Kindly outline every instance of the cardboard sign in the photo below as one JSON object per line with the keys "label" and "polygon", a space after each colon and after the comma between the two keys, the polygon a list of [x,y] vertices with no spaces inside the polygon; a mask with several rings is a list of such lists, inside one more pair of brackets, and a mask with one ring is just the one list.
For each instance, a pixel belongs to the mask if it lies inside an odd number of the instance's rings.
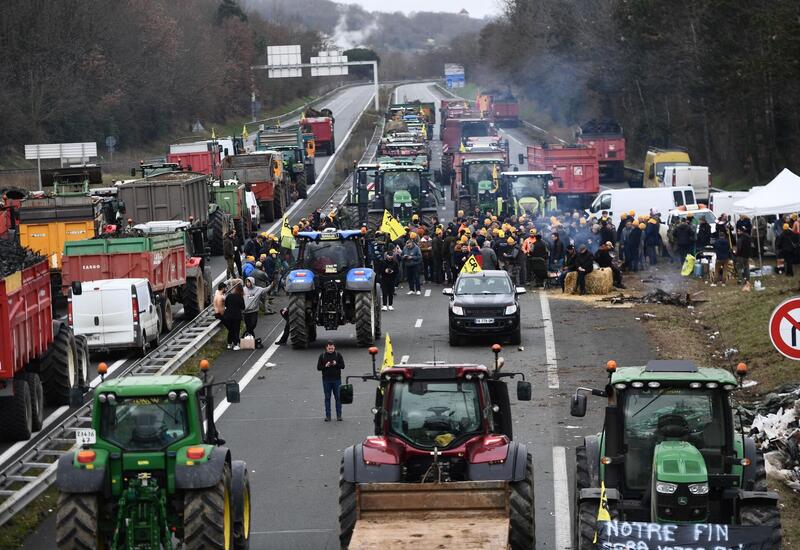
{"label": "cardboard sign", "polygon": [[703,523],[678,525],[637,522],[609,521],[599,523],[598,548],[602,550],[770,550],[771,544],[772,528],[763,526],[745,526]]}

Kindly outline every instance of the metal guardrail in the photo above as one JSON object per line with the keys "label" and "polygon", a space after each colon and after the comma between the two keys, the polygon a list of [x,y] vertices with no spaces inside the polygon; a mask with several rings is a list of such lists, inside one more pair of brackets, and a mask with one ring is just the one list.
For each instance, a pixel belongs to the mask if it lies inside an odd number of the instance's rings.
{"label": "metal guardrail", "polygon": [[[90,400],[80,408],[69,412],[64,419],[56,422],[37,434],[19,450],[13,458],[0,467],[0,522],[1,526],[46,490],[55,480],[58,459],[76,446],[74,438],[75,430],[91,426],[92,402],[90,391]],[[154,350],[131,365],[115,377],[145,375],[163,375],[173,372],[210,340],[220,328],[220,321],[214,318],[212,305],[165,340]]]}

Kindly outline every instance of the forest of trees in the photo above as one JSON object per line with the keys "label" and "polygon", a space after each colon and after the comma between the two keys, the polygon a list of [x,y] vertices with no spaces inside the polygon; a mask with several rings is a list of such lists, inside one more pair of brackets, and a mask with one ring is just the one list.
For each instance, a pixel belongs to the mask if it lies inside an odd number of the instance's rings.
{"label": "forest of trees", "polygon": [[[267,44],[301,44],[306,52],[320,45],[318,32],[271,23],[257,15],[245,14],[234,0],[13,0],[4,3],[0,15],[0,51],[4,52],[0,67],[0,120],[4,121],[0,141],[0,156],[19,152],[25,143],[95,141],[102,146],[107,135],[114,135],[122,147],[150,143],[172,130],[188,130],[193,121],[221,121],[250,112],[251,64],[265,64]],[[314,83],[310,77],[268,81],[263,70],[254,75],[259,98],[265,108],[310,94]]]}
{"label": "forest of trees", "polygon": [[575,126],[591,118],[614,118],[624,126],[633,160],[641,158],[646,145],[682,145],[688,147],[695,163],[708,163],[715,171],[753,182],[767,180],[785,166],[800,170],[800,3],[796,0],[679,0],[667,2],[659,0],[506,0],[504,16],[486,26],[479,35],[480,53],[475,55],[472,40],[465,36],[449,53],[467,65],[467,71],[482,82],[511,83],[560,126]]}

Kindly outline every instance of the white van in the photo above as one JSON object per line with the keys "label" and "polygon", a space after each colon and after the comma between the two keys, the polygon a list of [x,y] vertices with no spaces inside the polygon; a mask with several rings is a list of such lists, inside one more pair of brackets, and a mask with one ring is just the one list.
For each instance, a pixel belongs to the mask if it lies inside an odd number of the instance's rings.
{"label": "white van", "polygon": [[158,299],[154,294],[148,280],[143,278],[126,278],[80,282],[73,282],[68,299],[68,317],[75,334],[85,336],[90,350],[134,349],[144,356],[147,352],[148,346],[154,347],[158,345],[160,330],[158,312]]}
{"label": "white van", "polygon": [[711,184],[711,175],[708,167],[704,166],[669,166],[664,169],[664,175],[662,181],[663,186],[668,187],[689,186],[693,188],[696,200],[708,203]]}
{"label": "white van", "polygon": [[609,215],[616,218],[623,212],[634,211],[637,216],[648,214],[652,211],[664,214],[680,206],[697,207],[693,189],[687,185],[679,187],[670,187],[631,189],[612,189],[601,191],[593,202],[587,213],[599,217],[602,211],[608,211]]}

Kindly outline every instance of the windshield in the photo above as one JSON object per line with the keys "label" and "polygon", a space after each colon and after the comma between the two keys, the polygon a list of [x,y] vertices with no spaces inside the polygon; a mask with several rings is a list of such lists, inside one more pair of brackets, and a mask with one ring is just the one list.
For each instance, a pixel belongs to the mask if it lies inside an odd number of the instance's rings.
{"label": "windshield", "polygon": [[511,177],[512,193],[515,198],[531,197],[545,197],[547,186],[547,177],[538,175],[527,175],[523,176]]}
{"label": "windshield", "polygon": [[482,181],[494,182],[493,174],[497,172],[499,178],[499,169],[495,163],[483,163],[481,164],[467,164],[465,167],[467,171],[467,179],[468,183],[473,189],[477,189],[478,183]]}
{"label": "windshield", "polygon": [[310,241],[305,245],[302,267],[313,271],[318,274],[329,274],[338,273],[359,266],[358,246],[354,240],[337,241]]}
{"label": "windshield", "polygon": [[[653,454],[656,444],[667,439],[681,439],[693,444],[704,456],[709,472],[721,473],[722,469],[722,449],[724,442],[725,426],[721,392],[696,390],[685,387],[667,387],[655,389],[634,389],[626,391],[624,408],[625,440],[628,449],[625,468],[626,482],[629,488],[643,490],[650,482]],[[676,431],[685,430],[685,436],[676,437]]]}
{"label": "windshield", "polygon": [[461,133],[462,140],[473,137],[486,137],[490,135],[489,130],[489,125],[485,122],[476,122],[468,123],[466,122],[462,124],[462,135]]}
{"label": "windshield", "polygon": [[668,162],[658,163],[655,164],[655,172],[659,178],[663,179],[664,174],[666,167],[683,166],[689,166],[690,164],[689,162],[669,161]]}
{"label": "windshield", "polygon": [[511,287],[508,278],[500,276],[492,277],[481,276],[479,277],[462,277],[458,279],[455,293],[459,295],[506,294],[511,294]]}
{"label": "windshield", "polygon": [[477,383],[454,381],[441,382],[437,381],[413,381],[409,383],[398,383],[393,386],[391,410],[391,430],[418,447],[446,447],[461,436],[481,431],[480,399]]}
{"label": "windshield", "polygon": [[396,192],[404,190],[410,193],[412,200],[418,201],[420,196],[420,175],[416,172],[406,172],[400,171],[394,172],[391,171],[383,173],[383,191],[385,199],[385,204],[389,205],[393,204],[393,199]]}
{"label": "windshield", "polygon": [[176,441],[185,438],[189,431],[185,401],[169,401],[165,395],[157,397],[126,398],[117,398],[115,406],[106,402],[101,424],[100,437],[125,450],[136,451],[162,450]]}

